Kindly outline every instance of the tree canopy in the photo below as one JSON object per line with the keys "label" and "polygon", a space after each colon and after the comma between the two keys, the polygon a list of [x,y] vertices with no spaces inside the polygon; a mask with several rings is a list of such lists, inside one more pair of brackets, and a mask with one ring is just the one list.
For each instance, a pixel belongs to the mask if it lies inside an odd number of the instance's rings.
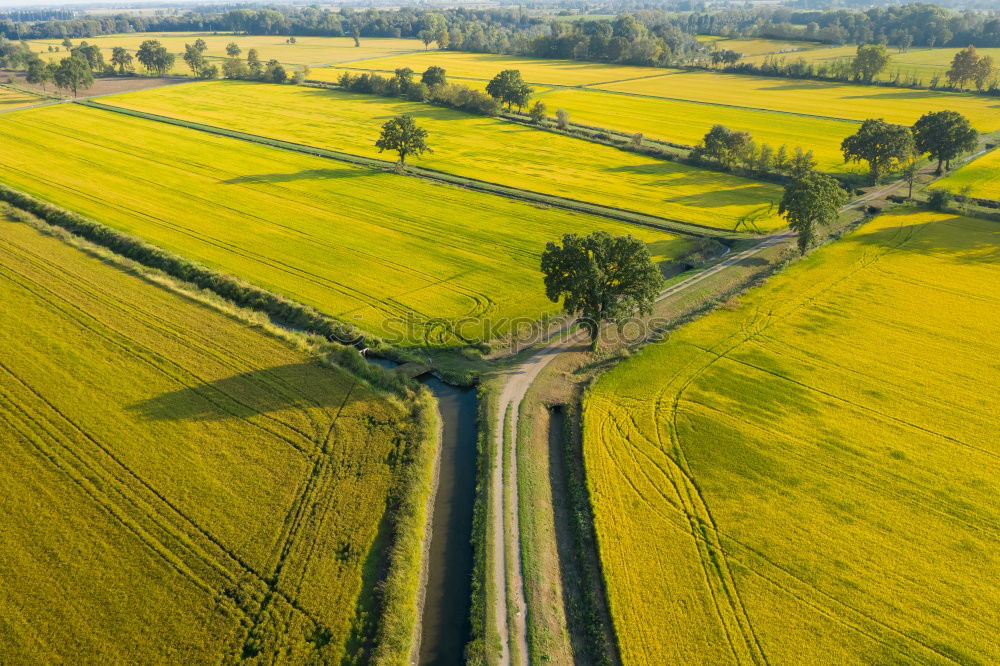
{"label": "tree canopy", "polygon": [[851,66],[855,77],[867,83],[872,83],[877,76],[883,72],[890,63],[891,57],[884,45],[861,45],[857,47],[856,54]]}
{"label": "tree canopy", "polygon": [[866,119],[857,132],[843,140],[841,146],[845,161],[868,161],[872,185],[878,184],[884,174],[897,168],[911,155],[914,146],[912,133],[908,127],[887,123],[882,119]]}
{"label": "tree canopy", "polygon": [[652,260],[645,245],[631,236],[612,237],[608,232],[599,231],[582,238],[574,234],[563,235],[562,246],[552,242],[548,243],[541,259],[546,295],[553,303],[563,299],[563,310],[570,315],[578,315],[578,321],[590,334],[592,348],[596,348],[601,322],[612,322],[619,326],[637,313],[648,314],[663,284],[662,275]]}
{"label": "tree canopy", "polygon": [[950,161],[962,154],[973,151],[977,147],[978,133],[971,126],[967,118],[957,112],[947,111],[931,112],[924,115],[915,123],[913,130],[916,147],[919,152],[928,154],[938,161],[936,173],[941,175],[943,163],[950,169]]}
{"label": "tree canopy", "polygon": [[798,233],[798,247],[802,255],[814,243],[817,225],[828,225],[836,219],[840,208],[847,202],[848,194],[840,186],[835,178],[812,172],[793,179],[785,188],[784,194],[779,204],[779,214],[785,216],[790,228]]}
{"label": "tree canopy", "polygon": [[386,150],[396,152],[399,157],[399,164],[404,167],[406,158],[411,155],[418,156],[425,152],[434,152],[426,145],[427,130],[417,126],[412,116],[405,114],[386,121],[382,126],[381,135],[375,144],[380,153]]}
{"label": "tree canopy", "polygon": [[500,72],[486,85],[486,92],[492,97],[509,107],[517,106],[519,110],[526,106],[533,90],[523,81],[520,71],[511,69]]}
{"label": "tree canopy", "polygon": [[439,66],[429,66],[423,73],[420,81],[428,86],[443,85],[446,83],[446,73],[445,69]]}
{"label": "tree canopy", "polygon": [[72,91],[74,98],[80,89],[88,89],[93,83],[93,75],[87,63],[80,58],[74,57],[62,58],[59,66],[52,72],[56,87]]}
{"label": "tree canopy", "polygon": [[163,76],[172,68],[176,57],[168,51],[158,40],[146,40],[141,43],[136,55],[136,58],[148,72]]}

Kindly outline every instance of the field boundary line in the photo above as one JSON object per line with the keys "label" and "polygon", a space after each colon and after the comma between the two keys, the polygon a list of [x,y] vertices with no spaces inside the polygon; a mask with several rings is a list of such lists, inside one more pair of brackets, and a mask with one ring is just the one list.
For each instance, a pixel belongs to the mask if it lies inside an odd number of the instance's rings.
{"label": "field boundary line", "polygon": [[[746,234],[719,229],[674,219],[656,216],[555,195],[546,194],[452,174],[424,167],[410,166],[405,175],[465,188],[514,200],[546,205],[574,212],[605,218],[675,234],[697,237],[711,237],[733,239],[741,239],[751,237]],[[396,167],[394,162],[326,149],[194,122],[101,103],[85,99],[74,102],[82,106],[176,126],[267,146],[375,169],[390,171]]]}

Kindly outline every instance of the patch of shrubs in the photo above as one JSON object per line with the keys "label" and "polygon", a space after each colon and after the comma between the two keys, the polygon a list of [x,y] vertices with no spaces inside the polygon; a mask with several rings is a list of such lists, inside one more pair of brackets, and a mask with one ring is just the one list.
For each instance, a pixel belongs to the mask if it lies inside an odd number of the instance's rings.
{"label": "patch of shrubs", "polygon": [[496,116],[500,110],[500,103],[490,96],[462,85],[450,84],[442,80],[432,80],[431,84],[413,80],[414,72],[408,68],[396,70],[395,76],[384,76],[372,73],[364,73],[357,75],[346,72],[339,77],[338,84],[342,89],[352,92],[402,98],[444,106],[484,116]]}

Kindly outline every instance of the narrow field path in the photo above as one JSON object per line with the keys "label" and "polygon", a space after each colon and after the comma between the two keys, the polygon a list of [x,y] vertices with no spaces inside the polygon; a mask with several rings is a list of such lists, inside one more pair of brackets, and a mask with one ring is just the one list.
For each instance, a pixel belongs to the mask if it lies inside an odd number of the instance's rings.
{"label": "narrow field path", "polygon": [[[525,605],[518,517],[519,500],[517,482],[518,415],[520,406],[528,390],[543,369],[559,354],[588,343],[587,334],[581,329],[574,330],[540,348],[521,363],[501,374],[502,386],[498,402],[497,421],[494,425],[496,450],[492,480],[491,495],[494,540],[491,545],[494,563],[493,572],[497,593],[493,608],[501,643],[500,665],[507,666],[512,663],[528,666],[528,652],[526,618],[529,611]],[[791,241],[796,237],[794,232],[786,230],[766,237],[750,248],[727,256],[717,263],[693,274],[664,289],[657,298],[659,302],[683,292],[711,277],[770,247]],[[850,202],[840,210],[845,212],[889,196],[907,185],[903,179],[872,190]],[[503,464],[505,458],[513,462],[511,477],[504,484]],[[508,626],[508,607],[515,609],[512,626]],[[507,553],[517,554],[514,562],[507,562]],[[974,159],[985,150],[965,158],[961,163]],[[505,425],[509,425],[510,438],[504,438]],[[504,531],[504,525],[512,525],[512,531]],[[506,590],[510,590],[511,599],[507,598]],[[504,511],[512,514],[505,518]]]}

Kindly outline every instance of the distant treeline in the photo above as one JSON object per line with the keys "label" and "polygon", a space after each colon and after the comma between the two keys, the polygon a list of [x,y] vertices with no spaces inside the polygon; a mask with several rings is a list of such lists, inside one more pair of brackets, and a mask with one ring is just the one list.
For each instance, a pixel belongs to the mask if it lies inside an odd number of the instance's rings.
{"label": "distant treeline", "polygon": [[417,38],[445,49],[659,66],[689,64],[706,59],[714,46],[696,41],[695,35],[709,35],[806,40],[834,44],[885,44],[906,48],[913,46],[1000,46],[1000,20],[995,13],[969,11],[960,13],[934,5],[912,4],[897,7],[803,11],[782,7],[769,7],[683,12],[654,9],[630,11],[609,19],[547,15],[519,8],[383,9],[322,9],[315,7],[284,6],[222,10],[212,6],[174,15],[134,15],[126,13],[101,16],[63,12],[29,11],[0,14],[0,33],[10,39],[81,38],[113,33],[191,31],[226,32],[263,35],[334,36]]}

